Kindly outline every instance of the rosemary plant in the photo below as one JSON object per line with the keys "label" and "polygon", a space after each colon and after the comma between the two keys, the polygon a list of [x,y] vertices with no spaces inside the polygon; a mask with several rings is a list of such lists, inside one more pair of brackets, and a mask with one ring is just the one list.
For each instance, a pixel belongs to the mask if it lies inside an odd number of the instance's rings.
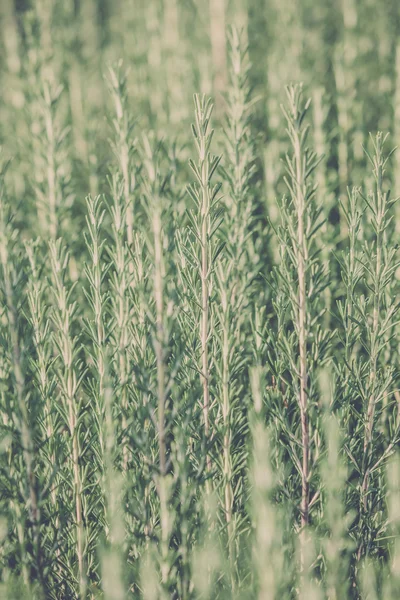
{"label": "rosemary plant", "polygon": [[[192,127],[194,139],[198,153],[198,161],[196,165],[191,159],[189,163],[197,181],[188,187],[188,192],[194,203],[196,211],[190,210],[188,214],[190,220],[193,243],[182,249],[193,267],[197,270],[200,283],[200,290],[196,283],[195,277],[190,283],[191,292],[195,302],[201,309],[198,319],[201,353],[201,359],[199,369],[201,380],[203,399],[202,403],[204,432],[208,440],[210,436],[210,389],[211,383],[210,360],[210,342],[212,317],[210,299],[214,277],[215,264],[222,247],[221,243],[216,244],[214,238],[220,224],[221,209],[218,205],[220,184],[212,186],[211,179],[219,164],[221,157],[210,154],[210,149],[213,133],[210,122],[213,106],[211,99],[195,95],[194,99],[195,109],[195,123]],[[207,471],[211,471],[211,456],[207,452]]]}
{"label": "rosemary plant", "polygon": [[[287,89],[288,109],[283,109],[287,122],[287,130],[292,146],[292,155],[286,155],[287,176],[285,180],[290,194],[288,200],[285,196],[281,204],[282,228],[277,231],[281,255],[281,263],[274,275],[272,282],[276,300],[274,302],[278,320],[278,335],[272,342],[277,357],[272,362],[273,374],[272,388],[278,387],[281,404],[273,408],[287,441],[287,452],[301,481],[301,490],[299,507],[301,539],[304,545],[306,532],[311,518],[311,510],[319,496],[318,488],[313,486],[320,447],[316,407],[318,402],[318,391],[316,387],[316,368],[326,362],[332,333],[323,329],[321,321],[321,293],[327,284],[326,274],[318,259],[318,250],[315,245],[317,232],[321,225],[321,209],[315,202],[316,189],[310,179],[320,159],[306,147],[308,127],[304,122],[310,102],[303,103],[301,86],[292,86]],[[270,400],[277,397],[274,389]],[[296,405],[291,406],[296,397]]]}
{"label": "rosemary plant", "polygon": [[[4,168],[0,167],[0,597],[9,600],[177,600],[306,599],[397,600],[399,593],[398,457],[400,433],[398,209],[394,199],[399,178],[383,133],[373,134],[364,153],[369,131],[393,131],[393,146],[399,138],[399,64],[400,6],[398,2],[300,0],[211,0],[207,2],[172,0],[1,0],[0,9],[0,81],[1,86],[0,139]],[[195,90],[193,136],[190,148],[191,98]],[[286,83],[302,79],[288,86],[283,118],[280,108]],[[314,102],[303,100],[303,86]]]}

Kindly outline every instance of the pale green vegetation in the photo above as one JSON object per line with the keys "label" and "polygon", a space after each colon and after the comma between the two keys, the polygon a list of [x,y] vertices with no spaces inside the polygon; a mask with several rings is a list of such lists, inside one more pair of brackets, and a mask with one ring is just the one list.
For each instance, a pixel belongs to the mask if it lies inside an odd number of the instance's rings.
{"label": "pale green vegetation", "polygon": [[393,0],[0,0],[0,532],[0,598],[6,600],[271,600],[397,600],[400,596],[400,314],[399,210],[400,154],[392,151],[400,141],[400,4]]}

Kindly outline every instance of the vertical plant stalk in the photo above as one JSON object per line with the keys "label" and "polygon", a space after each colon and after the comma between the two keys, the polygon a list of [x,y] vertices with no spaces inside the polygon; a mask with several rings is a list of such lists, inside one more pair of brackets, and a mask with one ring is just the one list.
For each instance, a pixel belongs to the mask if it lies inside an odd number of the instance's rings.
{"label": "vertical plant stalk", "polygon": [[107,538],[109,531],[109,522],[110,516],[107,512],[105,480],[106,475],[105,438],[105,389],[106,367],[106,320],[108,305],[108,294],[103,291],[107,269],[104,254],[104,246],[105,242],[102,238],[102,232],[105,210],[99,196],[93,199],[90,195],[86,200],[87,204],[87,227],[89,235],[85,235],[86,244],[91,260],[85,267],[85,272],[88,283],[88,289],[84,288],[84,292],[92,311],[87,324],[88,334],[92,344],[88,344],[87,351],[93,362],[93,379],[90,388],[91,401],[95,417],[92,424],[94,430],[94,438],[99,446],[95,454],[99,476],[100,516],[99,522],[104,521],[104,528]]}
{"label": "vertical plant stalk", "polygon": [[344,305],[340,310],[342,318],[344,333],[344,348],[346,365],[348,366],[345,371],[344,382],[344,386],[348,386],[354,359],[355,347],[357,338],[356,311],[356,303],[355,289],[361,275],[361,265],[357,251],[357,245],[361,221],[361,213],[358,208],[358,199],[362,190],[354,187],[350,193],[347,207],[341,203],[343,213],[347,223],[348,234],[349,238],[349,245],[347,250],[340,261],[342,268],[342,277],[346,290],[346,300]]}
{"label": "vertical plant stalk", "polygon": [[[356,282],[356,246],[360,223],[360,215],[357,210],[357,201],[359,194],[359,190],[354,187],[349,200],[349,209],[347,215],[349,237],[350,245],[349,243],[348,281],[347,292],[346,321],[346,335],[349,336],[353,328],[352,318],[354,314],[354,289]],[[347,342],[346,347],[347,353],[346,358],[349,363],[350,357],[349,352],[350,346]]]}
{"label": "vertical plant stalk", "polygon": [[[322,159],[307,147],[307,136],[309,128],[304,122],[311,100],[303,101],[301,84],[287,87],[288,109],[282,107],[287,123],[287,131],[293,148],[292,155],[286,154],[286,171],[285,182],[290,193],[290,201],[284,198],[281,208],[284,229],[278,234],[282,249],[281,275],[278,275],[278,281],[288,287],[289,301],[293,315],[287,324],[294,327],[298,352],[287,349],[287,343],[278,346],[279,356],[282,352],[288,358],[293,375],[293,386],[298,396],[297,401],[299,412],[301,435],[299,442],[301,456],[295,458],[301,479],[301,491],[300,514],[301,518],[300,541],[301,570],[304,571],[308,542],[307,530],[310,518],[310,482],[311,472],[310,461],[314,459],[311,454],[313,438],[318,453],[318,442],[310,430],[310,409],[314,404],[315,395],[311,400],[313,365],[319,360],[326,360],[331,334],[321,329],[318,317],[323,314],[318,307],[321,294],[326,284],[326,278],[323,266],[315,258],[317,254],[315,233],[324,223],[320,220],[321,208],[315,205],[316,186],[310,182],[310,177]],[[310,355],[308,346],[313,339],[313,353]],[[317,427],[314,420],[312,427]]]}
{"label": "vertical plant stalk", "polygon": [[[299,342],[300,364],[300,403],[303,453],[302,472],[302,500],[301,504],[302,520],[302,527],[307,526],[309,519],[309,431],[307,397],[308,378],[307,367],[307,333],[306,324],[307,304],[306,295],[305,264],[304,255],[306,251],[304,243],[304,196],[301,184],[298,184],[297,188],[298,198],[298,242],[299,246],[298,257],[299,308],[298,318],[299,322]],[[299,145],[296,144],[297,181],[301,182],[303,177],[302,168],[302,164]]]}
{"label": "vertical plant stalk", "polygon": [[128,407],[128,382],[129,360],[127,353],[128,339],[128,321],[129,303],[127,294],[130,281],[125,233],[126,223],[126,212],[123,205],[124,187],[118,176],[114,176],[111,181],[113,202],[111,210],[113,246],[111,253],[111,261],[113,265],[111,309],[114,333],[113,337],[115,368],[121,389],[120,394],[120,403],[122,411],[122,469],[125,473],[128,469],[129,451],[126,438],[127,420],[126,414]]}
{"label": "vertical plant stalk", "polygon": [[[123,70],[122,61],[119,61],[115,68],[109,68],[109,87],[114,104],[115,114],[113,121],[115,132],[115,139],[112,147],[118,160],[124,199],[124,208],[118,207],[119,223],[123,218],[126,228],[126,239],[128,248],[132,248],[134,243],[134,201],[132,192],[134,187],[134,175],[132,161],[132,154],[134,150],[134,145],[132,138],[134,124],[128,109],[127,74]],[[117,245],[116,249],[117,267],[123,265],[128,267],[128,272],[131,276],[127,282],[127,273],[118,270],[118,285],[125,290],[120,289],[123,295],[119,295],[119,314],[116,321],[120,324],[125,318],[125,307],[121,306],[126,303],[125,292],[131,283],[134,266],[132,260],[128,260],[123,233],[118,227],[115,239]],[[119,328],[120,353],[119,357],[122,389],[121,399],[122,415],[122,428],[125,432],[127,428],[127,419],[126,414],[128,410],[127,382],[128,378],[126,347],[128,343],[126,327],[127,323],[125,320],[125,329]],[[129,456],[128,448],[124,436],[123,447],[123,469],[127,471]],[[114,191],[120,195],[116,188],[116,182],[113,183]]]}
{"label": "vertical plant stalk", "polygon": [[233,503],[234,499],[232,485],[232,473],[231,450],[232,433],[230,426],[230,412],[231,406],[229,394],[229,334],[228,325],[225,321],[223,328],[222,362],[223,366],[222,373],[223,405],[223,420],[224,424],[223,451],[223,468],[225,483],[224,499],[225,501],[225,516],[228,529],[228,535],[230,552],[229,553],[231,558],[233,555],[233,546],[234,542],[233,535],[233,525],[232,521],[233,513]]}
{"label": "vertical plant stalk", "polygon": [[[209,323],[210,301],[210,281],[213,258],[211,244],[213,217],[212,204],[219,189],[212,189],[210,185],[211,178],[219,163],[221,157],[212,157],[209,152],[214,130],[210,130],[210,121],[213,107],[211,99],[206,100],[204,96],[194,95],[195,109],[195,124],[191,125],[198,153],[198,162],[196,166],[193,161],[189,162],[198,182],[199,189],[189,188],[189,193],[196,202],[199,212],[197,224],[197,236],[201,246],[200,259],[201,303],[200,330],[201,354],[201,381],[203,392],[203,418],[205,435],[208,440],[210,433],[209,413],[210,407],[210,376],[209,353],[209,343],[210,327]],[[207,471],[211,472],[211,457],[207,451],[206,461]],[[208,478],[207,486],[210,490],[210,483]]]}
{"label": "vertical plant stalk", "polygon": [[[41,275],[37,265],[37,257],[34,243],[27,243],[26,248],[30,269],[27,295],[29,310],[28,318],[31,324],[33,332],[33,344],[36,353],[35,366],[35,382],[42,405],[43,428],[46,441],[46,452],[50,474],[54,468],[57,458],[57,438],[54,414],[52,408],[52,396],[54,377],[50,374],[52,361],[51,352],[51,346],[48,342],[49,332],[48,308],[46,301],[47,285]],[[58,500],[57,483],[53,482],[50,491],[50,497],[53,513],[55,515],[54,524],[57,533],[60,529],[60,508]],[[57,545],[55,552],[57,559],[56,569],[59,581],[63,578],[59,562],[60,554],[60,549]]]}
{"label": "vertical plant stalk", "polygon": [[166,447],[165,424],[165,387],[164,338],[164,327],[163,323],[164,307],[163,284],[163,275],[164,269],[163,265],[162,234],[161,217],[160,210],[155,209],[153,215],[153,220],[152,224],[154,244],[154,293],[156,308],[156,336],[155,340],[156,346],[157,373],[158,415],[159,442],[160,472],[162,477],[166,475]]}
{"label": "vertical plant stalk", "polygon": [[[23,459],[26,471],[28,496],[29,496],[28,511],[32,522],[35,553],[39,574],[41,574],[40,558],[40,512],[35,482],[34,465],[35,455],[34,444],[30,427],[27,401],[26,386],[23,370],[18,329],[18,320],[12,281],[11,268],[11,259],[9,253],[3,198],[3,192],[1,188],[0,193],[0,261],[2,268],[2,273],[8,325],[11,347],[12,365],[15,381],[15,392],[18,408],[17,425],[20,430]],[[29,586],[29,576],[27,570],[24,566],[24,575],[25,583]]]}
{"label": "vertical plant stalk", "polygon": [[95,198],[87,197],[88,212],[87,219],[89,237],[86,241],[92,261],[85,267],[89,285],[86,295],[91,306],[94,319],[93,325],[89,327],[94,348],[93,355],[97,384],[94,389],[94,408],[98,425],[97,432],[99,447],[99,463],[102,499],[104,503],[104,524],[106,543],[101,556],[102,580],[105,600],[122,600],[125,596],[121,556],[121,548],[124,538],[123,520],[121,515],[122,501],[122,476],[116,470],[114,465],[115,453],[115,435],[113,422],[112,405],[113,392],[108,369],[108,356],[106,338],[108,331],[106,318],[108,310],[108,296],[103,290],[106,271],[104,256],[104,241],[101,236],[105,213],[99,196]]}
{"label": "vertical plant stalk", "polygon": [[66,209],[70,174],[70,162],[67,154],[69,129],[62,123],[60,111],[63,93],[63,87],[48,79],[48,74],[43,82],[38,82],[40,93],[36,101],[37,114],[33,114],[35,133],[33,141],[33,147],[35,167],[35,177],[34,186],[36,198],[38,216],[45,226],[44,235],[49,239],[56,240],[62,222],[66,215]]}
{"label": "vertical plant stalk", "polygon": [[94,408],[96,414],[97,432],[99,447],[99,460],[101,499],[104,504],[104,526],[106,541],[101,555],[102,578],[105,600],[122,600],[125,596],[122,568],[121,552],[124,536],[123,522],[121,513],[122,503],[122,477],[115,469],[114,462],[116,451],[112,409],[113,392],[108,367],[108,354],[106,340],[107,329],[108,295],[103,290],[105,275],[107,271],[104,254],[104,241],[101,236],[105,212],[99,196],[93,199],[89,196],[87,200],[88,215],[87,220],[89,235],[86,241],[91,261],[86,267],[86,274],[89,284],[86,294],[94,319],[89,324],[90,335],[93,343],[93,358],[97,385],[93,386]]}
{"label": "vertical plant stalk", "polygon": [[87,586],[86,576],[85,543],[85,529],[83,519],[83,481],[80,464],[81,453],[79,443],[79,405],[77,394],[80,381],[80,377],[75,365],[76,342],[71,331],[72,321],[76,305],[69,302],[69,294],[63,280],[68,257],[61,249],[61,239],[57,242],[50,242],[50,255],[52,267],[53,291],[57,305],[53,317],[56,329],[55,333],[57,345],[62,363],[59,378],[59,387],[66,406],[67,425],[71,438],[71,452],[73,476],[73,499],[75,510],[76,553],[78,566],[78,575],[79,595],[81,599],[85,598]]}
{"label": "vertical plant stalk", "polygon": [[221,356],[221,363],[217,372],[220,380],[220,387],[222,418],[222,427],[221,431],[222,441],[222,498],[221,502],[228,535],[228,550],[231,574],[231,584],[232,592],[236,588],[234,551],[235,541],[235,523],[233,517],[234,494],[233,487],[233,480],[232,437],[235,433],[234,429],[236,412],[233,403],[236,399],[231,390],[234,380],[232,376],[235,366],[234,346],[233,337],[233,328],[240,330],[240,325],[236,319],[235,311],[240,312],[240,304],[238,307],[234,289],[237,281],[232,284],[232,278],[233,262],[220,261],[216,268],[216,275],[219,305],[219,309],[216,309],[220,333],[217,341],[219,345],[218,352]]}
{"label": "vertical plant stalk", "polygon": [[386,138],[379,132],[374,142],[374,148],[375,152],[373,157],[366,153],[372,165],[376,188],[372,198],[371,205],[374,219],[375,241],[375,248],[374,265],[371,265],[373,273],[372,283],[373,303],[373,310],[370,334],[370,368],[368,388],[369,395],[365,423],[365,431],[363,451],[363,477],[361,498],[365,510],[367,510],[368,494],[370,474],[371,450],[376,409],[380,393],[380,388],[377,380],[378,372],[378,361],[382,348],[382,342],[380,335],[384,296],[385,292],[385,277],[387,277],[388,266],[383,259],[385,233],[389,222],[388,209],[393,202],[389,199],[389,192],[385,192],[383,188],[383,180],[386,164],[392,153],[385,157],[383,153],[383,149]]}
{"label": "vertical plant stalk", "polygon": [[160,210],[154,210],[153,225],[154,247],[154,293],[156,308],[156,327],[155,346],[157,366],[158,423],[159,459],[160,476],[158,484],[159,488],[160,506],[161,540],[161,554],[162,558],[161,571],[162,584],[167,584],[169,569],[168,561],[169,539],[169,523],[167,475],[166,424],[165,420],[166,384],[165,354],[164,311],[163,276],[164,272],[162,248],[162,231]]}
{"label": "vertical plant stalk", "polygon": [[[209,433],[209,405],[210,401],[209,382],[210,375],[209,368],[209,351],[208,347],[209,325],[209,311],[208,258],[208,222],[209,203],[207,162],[204,160],[201,167],[202,185],[202,200],[201,217],[202,221],[201,238],[201,288],[202,286],[201,299],[202,312],[201,319],[201,336],[202,358],[202,374],[203,396],[203,409],[205,433],[208,439]],[[208,469],[210,469],[210,458],[208,455],[207,460]]]}
{"label": "vertical plant stalk", "polygon": [[308,379],[307,356],[307,341],[308,337],[307,324],[307,309],[306,270],[307,248],[305,241],[305,196],[307,192],[306,184],[305,165],[303,157],[301,121],[302,115],[299,109],[299,102],[298,91],[291,89],[288,95],[290,105],[291,117],[288,122],[289,131],[293,143],[295,170],[296,177],[293,182],[295,195],[294,200],[297,213],[297,239],[296,254],[298,289],[298,313],[299,357],[300,362],[299,379],[299,400],[302,440],[302,488],[301,511],[301,525],[303,530],[308,524],[309,520],[309,432],[308,409]]}
{"label": "vertical plant stalk", "polygon": [[[244,32],[233,27],[228,31],[229,51],[229,83],[226,98],[225,146],[225,167],[223,173],[227,186],[224,211],[220,231],[225,243],[224,253],[216,267],[216,287],[218,294],[216,312],[220,335],[216,334],[221,362],[219,375],[222,399],[223,495],[223,507],[228,536],[228,548],[232,591],[236,590],[238,568],[236,550],[238,543],[239,525],[241,517],[241,494],[234,490],[243,473],[240,466],[241,460],[245,461],[247,430],[244,404],[237,389],[245,377],[246,354],[242,351],[249,325],[248,301],[251,293],[250,288],[254,272],[258,268],[252,260],[253,245],[250,233],[254,224],[254,206],[251,179],[254,174],[254,150],[251,131],[252,101],[249,79],[250,64]],[[232,443],[240,430],[244,442]]]}
{"label": "vertical plant stalk", "polygon": [[[96,409],[101,422],[104,418],[104,390],[105,368],[105,326],[104,322],[106,310],[105,297],[102,291],[102,286],[104,278],[103,257],[103,252],[104,242],[101,241],[100,234],[105,212],[102,208],[99,195],[93,199],[89,196],[87,199],[87,206],[88,214],[86,219],[89,233],[89,237],[86,241],[87,247],[92,260],[90,265],[86,266],[86,274],[89,284],[89,290],[85,293],[92,308],[94,320],[94,328],[92,335],[96,351],[95,359],[96,365],[96,377],[98,381],[97,397],[95,400],[97,404]],[[102,457],[104,454],[103,427],[99,427],[99,440]]]}
{"label": "vertical plant stalk", "polygon": [[[30,273],[28,295],[28,299],[30,318],[33,330],[33,339],[34,345],[37,355],[37,372],[38,386],[43,405],[45,430],[48,440],[52,440],[54,436],[54,427],[50,404],[51,382],[49,378],[49,370],[51,359],[48,351],[46,347],[46,338],[49,334],[48,323],[46,320],[47,313],[44,296],[45,292],[45,288],[38,272],[35,250],[33,244],[27,244],[26,249],[30,265]],[[54,488],[50,492],[55,507],[56,498]],[[53,464],[55,463],[55,456],[53,451],[50,456]]]}

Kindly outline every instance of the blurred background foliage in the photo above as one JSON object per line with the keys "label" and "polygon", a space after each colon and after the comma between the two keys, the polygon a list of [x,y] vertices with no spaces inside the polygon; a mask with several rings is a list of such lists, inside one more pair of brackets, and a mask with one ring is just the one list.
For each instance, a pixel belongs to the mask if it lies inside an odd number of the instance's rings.
{"label": "blurred background foliage", "polygon": [[[94,193],[104,189],[105,178],[100,175],[110,162],[108,112],[110,97],[104,78],[106,65],[121,61],[129,70],[127,85],[130,109],[142,129],[154,129],[160,135],[176,141],[181,156],[185,156],[185,143],[191,116],[193,92],[212,94],[217,104],[216,116],[222,116],[227,78],[227,26],[233,24],[243,29],[247,36],[252,67],[250,76],[255,103],[252,126],[258,149],[258,167],[265,183],[265,198],[271,202],[280,189],[279,158],[285,150],[285,135],[280,106],[285,85],[293,81],[303,81],[308,94],[313,96],[315,129],[320,148],[326,156],[324,181],[327,205],[331,195],[344,194],[346,186],[358,182],[365,166],[365,157],[361,148],[370,131],[388,130],[395,146],[400,135],[400,116],[397,100],[400,96],[399,3],[395,0],[380,1],[372,0],[304,0],[297,2],[290,0],[150,0],[35,0],[2,0],[0,8],[1,55],[0,78],[3,92],[0,107],[0,142],[14,162],[9,174],[19,198],[23,197],[25,222],[32,207],[29,171],[36,138],[42,134],[29,96],[34,95],[38,104],[48,85],[59,127],[69,127],[68,138],[74,152],[69,155],[71,171],[71,192],[77,196],[77,214],[87,189]],[[52,97],[62,85],[61,99]],[[337,219],[337,212],[333,206],[331,219]]]}

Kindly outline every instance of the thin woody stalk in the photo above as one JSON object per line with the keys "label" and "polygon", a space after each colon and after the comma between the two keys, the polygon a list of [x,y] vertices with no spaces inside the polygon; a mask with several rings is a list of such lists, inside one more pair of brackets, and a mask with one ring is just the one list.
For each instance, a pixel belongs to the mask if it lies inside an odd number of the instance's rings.
{"label": "thin woody stalk", "polygon": [[128,468],[129,458],[129,449],[126,437],[127,426],[129,357],[127,352],[128,342],[128,315],[130,307],[128,296],[128,290],[131,278],[129,274],[130,269],[127,246],[125,239],[126,217],[126,212],[123,205],[123,183],[116,174],[111,181],[112,204],[111,208],[112,230],[113,243],[109,251],[113,269],[112,280],[112,292],[110,300],[114,334],[112,339],[115,369],[120,385],[120,403],[122,410],[121,426],[122,430],[122,469],[126,472]]}
{"label": "thin woody stalk", "polygon": [[[219,373],[222,417],[223,475],[222,505],[227,529],[232,590],[236,587],[238,569],[236,551],[240,526],[242,495],[236,484],[242,476],[241,459],[246,455],[247,433],[245,410],[237,388],[244,376],[247,361],[243,360],[242,348],[246,341],[247,320],[249,316],[247,310],[254,274],[258,268],[251,258],[254,248],[250,233],[254,225],[254,203],[253,192],[250,182],[255,170],[254,153],[250,123],[252,114],[251,107],[253,102],[249,80],[250,64],[244,32],[234,27],[228,31],[229,49],[229,84],[226,97],[226,120],[224,129],[225,139],[225,166],[223,173],[226,183],[227,193],[224,197],[225,208],[221,231],[225,244],[223,256],[216,267],[216,286],[217,292],[216,311],[220,334],[216,334],[221,362]],[[238,431],[243,431],[243,442],[233,443]],[[220,366],[217,359],[216,367]]]}
{"label": "thin woody stalk", "polygon": [[75,512],[75,528],[76,554],[78,569],[77,577],[79,589],[79,597],[83,599],[87,590],[85,544],[85,528],[83,518],[83,491],[84,483],[80,462],[81,454],[79,440],[79,409],[80,405],[77,395],[80,382],[80,373],[75,363],[76,349],[76,340],[73,336],[71,329],[71,324],[76,307],[75,303],[70,304],[69,293],[63,279],[68,257],[59,242],[50,242],[50,255],[52,270],[53,291],[56,305],[53,315],[53,319],[55,327],[55,342],[60,355],[61,368],[58,374],[58,382],[61,395],[65,403],[67,424],[71,439],[71,450],[73,481],[73,500]]}
{"label": "thin woody stalk", "polygon": [[[86,274],[89,284],[89,289],[84,292],[92,309],[93,327],[88,327],[95,347],[94,359],[96,368],[97,386],[94,398],[100,424],[104,418],[105,342],[105,319],[107,306],[105,296],[102,290],[104,279],[104,271],[103,254],[104,242],[99,238],[105,213],[98,195],[93,199],[89,196],[87,200],[87,225],[89,236],[85,241],[91,258],[91,263],[86,266]],[[104,456],[105,445],[102,425],[98,430],[101,457]]]}
{"label": "thin woody stalk", "polygon": [[304,177],[300,149],[300,145],[298,140],[296,140],[295,151],[297,182],[297,199],[298,203],[297,207],[298,217],[298,273],[299,295],[299,307],[298,311],[299,333],[300,377],[300,400],[299,400],[301,415],[302,443],[303,451],[302,474],[302,490],[301,517],[302,527],[307,526],[309,519],[309,431],[307,397],[308,378],[307,367],[307,335],[306,322],[307,306],[305,272],[305,257],[306,249],[304,243],[304,195],[301,183]]}
{"label": "thin woody stalk", "polygon": [[[2,196],[2,190],[0,190],[0,261],[2,268],[3,287],[5,299],[7,320],[10,339],[10,346],[15,385],[15,392],[19,414],[17,421],[20,430],[23,460],[26,468],[27,486],[29,499],[28,506],[33,528],[33,533],[35,556],[39,572],[41,575],[40,560],[40,512],[36,487],[34,469],[35,450],[29,422],[29,417],[27,401],[26,384],[23,370],[18,329],[18,320],[11,274],[11,259],[9,252],[4,208]],[[28,574],[24,567],[24,573],[25,583],[29,583]]]}
{"label": "thin woody stalk", "polygon": [[230,428],[230,415],[229,380],[229,349],[228,328],[226,322],[223,331],[223,366],[222,377],[223,399],[223,417],[225,428],[223,443],[223,468],[225,479],[225,490],[224,495],[226,522],[228,527],[228,533],[230,549],[230,557],[233,557],[233,526],[232,522],[233,512],[233,502],[232,475],[231,452],[231,440],[232,434]]}
{"label": "thin woody stalk", "polygon": [[[286,154],[286,164],[287,176],[284,178],[290,194],[290,200],[284,198],[281,208],[283,228],[278,234],[281,244],[282,261],[279,270],[277,281],[282,290],[276,289],[280,303],[279,295],[286,295],[291,307],[291,316],[288,321],[278,302],[276,306],[281,319],[287,320],[287,325],[294,328],[293,347],[284,342],[278,342],[279,355],[287,356],[293,376],[293,388],[296,392],[300,424],[299,456],[293,454],[301,479],[300,521],[301,527],[301,569],[304,569],[307,537],[306,530],[310,520],[310,507],[316,496],[310,497],[310,481],[319,447],[319,437],[313,434],[317,424],[314,419],[310,425],[311,407],[315,406],[316,401],[313,371],[318,361],[322,362],[328,360],[328,351],[331,333],[321,327],[320,318],[324,311],[321,305],[322,294],[327,284],[326,273],[322,262],[318,261],[318,250],[315,234],[323,225],[323,221],[320,217],[322,208],[315,203],[316,186],[310,182],[310,178],[320,161],[315,152],[307,148],[307,136],[309,127],[303,123],[311,101],[303,102],[301,85],[287,87],[288,109],[282,108],[287,121],[287,130],[293,150],[291,155]],[[288,402],[289,398],[284,393],[284,402]]]}
{"label": "thin woody stalk", "polygon": [[[201,216],[202,220],[201,241],[201,276],[202,296],[201,340],[202,352],[202,374],[203,396],[203,407],[204,423],[206,438],[209,434],[209,369],[208,346],[209,324],[209,297],[208,274],[208,229],[207,225],[209,207],[208,184],[208,175],[206,161],[203,161],[201,173],[202,177],[202,203]],[[207,463],[210,469],[210,457],[208,456]]]}
{"label": "thin woody stalk", "polygon": [[162,232],[160,211],[155,210],[153,218],[154,258],[154,293],[156,308],[156,349],[158,393],[158,418],[159,440],[160,468],[161,476],[165,476],[166,472],[165,416],[165,374],[164,351],[164,328],[163,323],[164,307],[163,284],[163,266],[162,243]]}
{"label": "thin woody stalk", "polygon": [[[215,229],[215,204],[219,186],[212,188],[210,183],[212,176],[220,161],[220,157],[211,156],[210,147],[214,131],[210,129],[210,122],[213,106],[210,99],[206,100],[205,96],[194,95],[195,107],[195,124],[191,125],[198,153],[198,162],[196,166],[192,160],[189,163],[197,179],[197,187],[191,186],[187,189],[197,205],[198,214],[195,218],[194,223],[197,231],[196,235],[200,244],[201,249],[199,259],[199,271],[201,286],[200,302],[201,306],[200,325],[201,361],[201,382],[203,393],[203,418],[205,437],[209,439],[210,431],[209,415],[210,405],[210,373],[209,346],[210,324],[210,280],[215,256],[212,245],[211,239]],[[207,471],[211,472],[211,458],[208,452],[206,458]],[[210,491],[210,483],[208,478],[207,487]]]}
{"label": "thin woody stalk", "polygon": [[[39,257],[34,243],[26,243],[26,250],[30,268],[27,295],[29,309],[27,313],[27,317],[32,327],[33,346],[36,354],[35,361],[35,375],[33,384],[37,389],[41,403],[41,412],[43,420],[43,432],[46,442],[46,452],[48,471],[50,475],[56,463],[58,446],[58,437],[56,433],[56,425],[57,421],[52,410],[52,392],[54,377],[51,373],[52,358],[51,353],[51,347],[48,343],[49,328],[48,309],[46,302],[46,295],[48,291],[47,282],[41,276],[38,266]],[[54,525],[58,533],[60,528],[60,520],[57,482],[53,481],[50,491],[51,508],[54,515]],[[58,563],[56,569],[59,581],[62,577],[59,560],[61,548],[57,547],[55,552]]]}
{"label": "thin woody stalk", "polygon": [[169,522],[167,477],[166,422],[165,424],[166,380],[165,349],[164,314],[163,265],[161,217],[160,210],[155,210],[153,218],[154,262],[154,295],[156,307],[156,324],[155,347],[157,367],[158,424],[159,460],[160,475],[158,484],[160,503],[161,545],[161,577],[163,585],[167,583],[169,568],[168,562],[169,544]]}
{"label": "thin woody stalk", "polygon": [[307,357],[307,296],[305,270],[305,262],[307,255],[307,248],[305,242],[304,224],[305,210],[305,196],[306,192],[305,185],[304,161],[302,155],[300,127],[297,125],[299,117],[298,106],[295,105],[295,100],[292,95],[291,99],[293,103],[291,107],[293,119],[293,126],[291,132],[293,136],[294,158],[296,170],[296,178],[294,183],[296,196],[295,201],[297,213],[297,255],[298,303],[298,325],[300,370],[299,377],[299,402],[301,422],[302,446],[302,488],[301,511],[301,522],[302,528],[308,525],[309,519],[309,433],[308,410],[308,380]]}
{"label": "thin woody stalk", "polygon": [[[376,180],[376,246],[375,269],[375,283],[373,295],[373,315],[371,343],[371,356],[370,385],[372,389],[368,402],[367,417],[364,445],[364,453],[366,453],[368,447],[371,442],[376,400],[375,395],[375,384],[377,369],[377,359],[379,351],[378,336],[379,332],[380,310],[382,290],[381,282],[382,272],[382,249],[384,228],[385,206],[388,196],[384,197],[382,180],[384,168],[383,158],[381,153],[382,149],[378,145],[377,150],[377,154],[374,158],[374,173]],[[368,477],[366,476],[363,486],[364,495],[368,486]]]}
{"label": "thin woody stalk", "polygon": [[[135,179],[132,161],[132,154],[134,150],[133,133],[133,122],[128,107],[127,74],[123,69],[123,64],[120,60],[114,68],[110,68],[108,82],[114,105],[115,116],[112,122],[115,133],[115,138],[112,145],[119,167],[119,177],[118,181],[114,178],[113,185],[114,199],[117,192],[120,202],[122,194],[124,199],[124,207],[117,206],[119,223],[115,222],[116,264],[118,271],[116,282],[119,288],[119,311],[117,319],[118,324],[124,322],[126,326],[118,328],[120,349],[118,361],[122,387],[121,391],[122,423],[123,432],[127,431],[128,392],[127,388],[128,372],[128,361],[126,349],[128,342],[127,338],[126,303],[125,295],[128,288],[132,284],[134,265],[128,254],[128,249],[133,248],[135,240],[134,227],[134,204],[133,191],[135,184]],[[125,434],[122,448],[124,472],[128,469],[129,455]],[[127,267],[130,277],[119,269],[120,266]],[[121,226],[123,220],[126,230],[126,248],[124,234]]]}
{"label": "thin woody stalk", "polygon": [[339,262],[342,268],[342,277],[346,290],[346,300],[341,304],[339,303],[342,322],[345,333],[343,338],[346,366],[344,377],[344,385],[348,386],[349,380],[351,374],[352,364],[355,358],[355,346],[357,337],[356,312],[356,302],[355,289],[362,272],[361,262],[359,261],[357,244],[360,231],[361,217],[361,213],[358,209],[358,199],[360,195],[360,189],[355,187],[348,194],[349,198],[347,207],[342,203],[342,210],[347,224],[349,241],[348,247]]}
{"label": "thin woody stalk", "polygon": [[232,483],[233,479],[232,450],[232,421],[234,416],[232,404],[233,400],[230,388],[232,373],[234,366],[232,358],[232,324],[240,328],[231,310],[230,300],[235,302],[236,298],[231,287],[232,263],[219,263],[216,271],[220,310],[217,310],[220,328],[219,343],[219,353],[221,357],[221,364],[218,370],[218,376],[220,380],[220,388],[222,416],[222,468],[223,486],[221,503],[227,528],[229,555],[231,567],[231,578],[232,588],[235,588],[234,571],[234,545],[235,539],[234,531],[233,510],[234,496]]}
{"label": "thin woody stalk", "polygon": [[[363,478],[361,492],[361,500],[364,511],[368,510],[368,495],[371,471],[376,464],[372,464],[373,451],[372,444],[378,404],[382,398],[382,386],[379,375],[379,360],[385,345],[383,334],[388,327],[388,318],[393,317],[398,309],[398,305],[390,305],[387,299],[391,293],[387,288],[390,281],[387,273],[393,273],[396,266],[394,258],[395,247],[391,247],[387,252],[384,247],[387,231],[391,218],[389,211],[394,201],[390,196],[389,191],[384,191],[384,178],[386,165],[393,151],[386,156],[384,154],[384,146],[387,136],[378,133],[374,141],[374,153],[372,157],[365,151],[372,166],[375,180],[375,191],[369,197],[368,204],[373,216],[372,222],[375,234],[375,253],[368,256],[368,272],[372,275],[371,282],[371,288],[373,300],[372,319],[368,334],[369,346],[369,375],[367,387],[368,399],[366,409],[362,468]],[[361,544],[358,555],[360,558],[362,549]]]}

